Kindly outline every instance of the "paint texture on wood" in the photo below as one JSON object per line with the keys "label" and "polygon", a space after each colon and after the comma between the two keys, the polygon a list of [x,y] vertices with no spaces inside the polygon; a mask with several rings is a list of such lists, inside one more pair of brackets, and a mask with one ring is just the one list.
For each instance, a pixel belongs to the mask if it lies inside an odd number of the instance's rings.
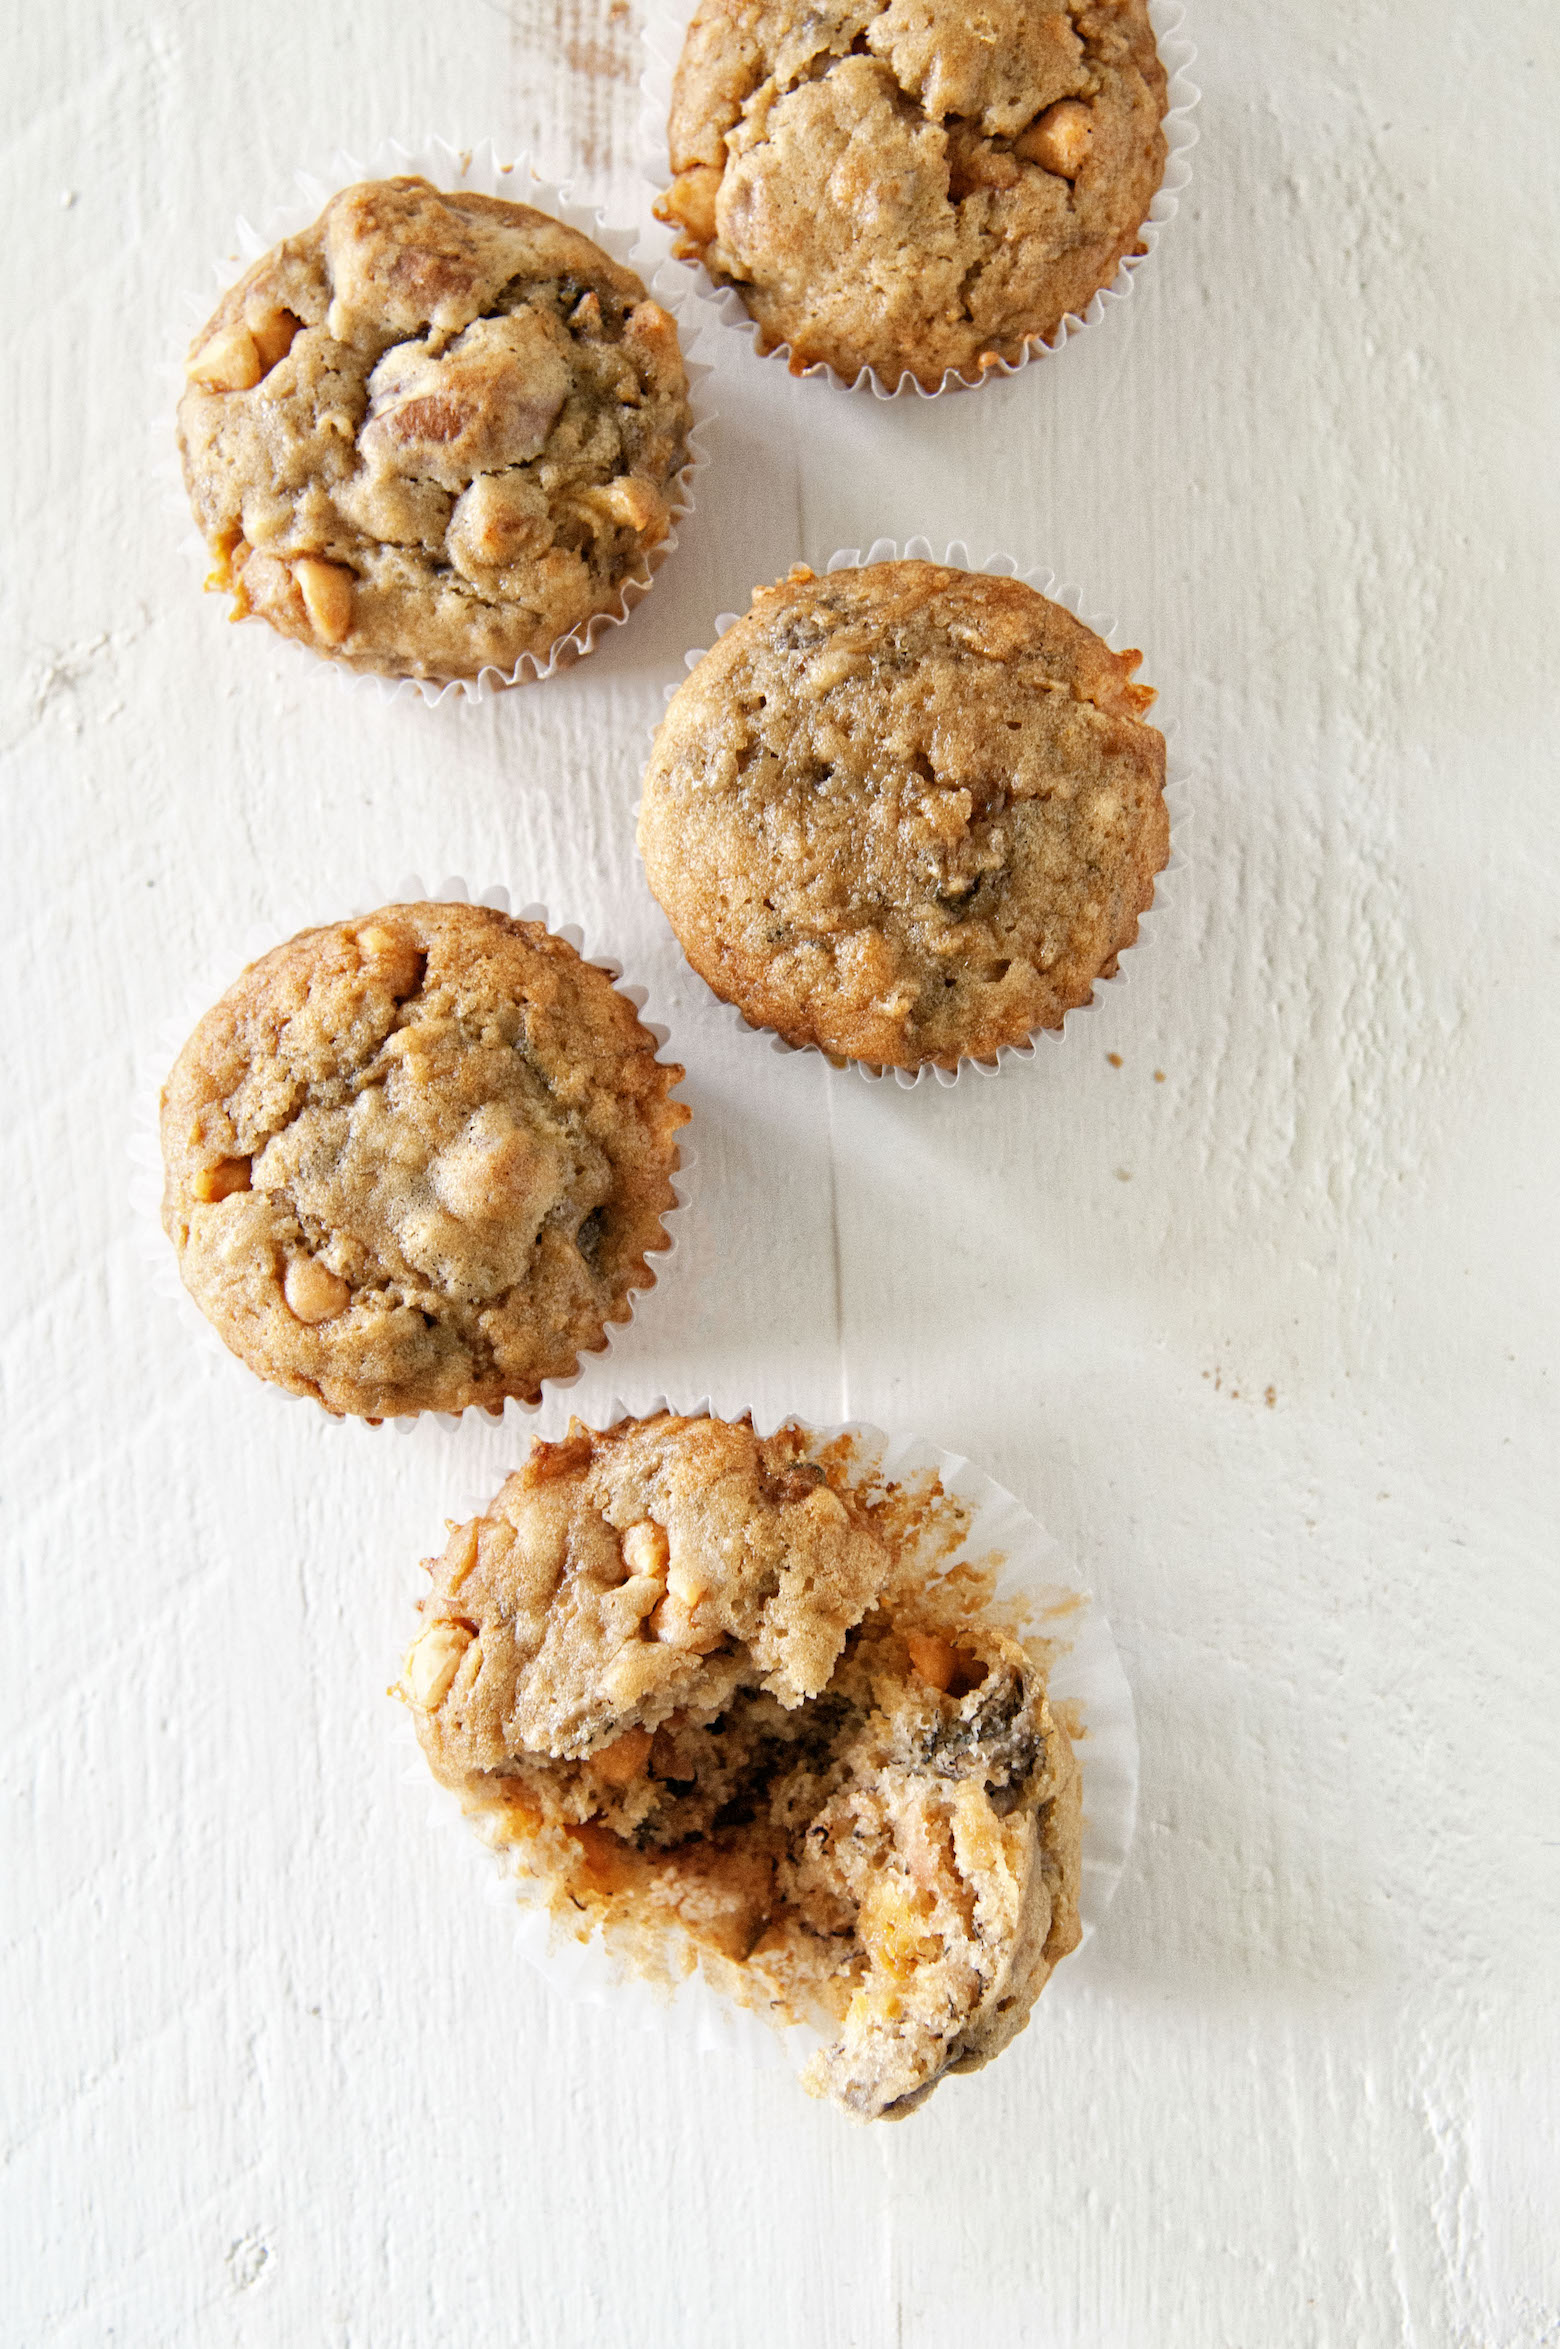
{"label": "paint texture on wood", "polygon": [[[684,540],[634,621],[573,673],[475,710],[382,709],[205,598],[156,413],[215,260],[303,166],[397,133],[497,140],[620,200],[634,187],[635,26],[603,1],[130,10],[86,1],[17,15],[0,96],[8,306],[0,817],[7,910],[5,1669],[0,1872],[0,2339],[20,2346],[523,2343],[542,2349],[791,2349],[1544,2349],[1560,2338],[1556,1462],[1560,792],[1555,730],[1554,199],[1560,22],[1553,7],[1198,1],[1202,140],[1188,197],[1129,303],[1058,358],[970,397],[887,405],[829,395],[714,333],[715,458]],[[772,2074],[560,2001],[521,1968],[476,1850],[432,1831],[387,1699],[424,1553],[513,1463],[514,1427],[416,1439],[329,1424],[205,1359],[148,1277],[131,1225],[126,1149],[143,1053],[197,970],[223,974],[248,932],[374,901],[416,868],[548,901],[650,979],[688,1067],[700,1185],[678,1263],[578,1401],[658,1389],[910,1428],[973,1457],[1043,1516],[1111,1613],[1141,1710],[1142,1826],[1113,1914],[1002,2061],[895,2130],[855,2131]],[[647,737],[687,647],[793,561],[916,531],[1050,565],[1123,622],[1193,778],[1164,916],[1100,1002],[1027,1072],[903,1095],[739,1031],[686,972],[637,871],[632,816]]]}

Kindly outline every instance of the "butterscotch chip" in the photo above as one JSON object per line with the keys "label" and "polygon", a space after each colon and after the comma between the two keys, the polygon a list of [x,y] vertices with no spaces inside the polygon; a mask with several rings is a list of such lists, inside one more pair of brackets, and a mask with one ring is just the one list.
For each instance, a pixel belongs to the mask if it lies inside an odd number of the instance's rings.
{"label": "butterscotch chip", "polygon": [[632,1004],[563,940],[485,907],[420,902],[304,933],[255,962],[196,1027],[163,1091],[164,1225],[178,1252],[183,1281],[229,1347],[259,1375],[338,1412],[373,1418],[537,1398],[543,1379],[568,1376],[652,1278],[646,1257],[667,1245],[660,1218],[674,1203],[675,1136],[688,1112],[669,1095],[683,1071],[661,1061]]}
{"label": "butterscotch chip", "polygon": [[403,1688],[412,1703],[423,1708],[436,1707],[447,1693],[472,1642],[473,1635],[465,1625],[440,1618],[421,1634],[408,1651],[403,1668]]}
{"label": "butterscotch chip", "polygon": [[209,336],[192,354],[187,365],[187,376],[208,391],[222,393],[251,388],[261,378],[263,363],[255,339],[240,320]]}
{"label": "butterscotch chip", "polygon": [[956,1663],[956,1651],[950,1641],[939,1635],[922,1632],[913,1632],[907,1635],[907,1650],[912,1667],[922,1679],[939,1690],[945,1690],[952,1684]]}
{"label": "butterscotch chip", "polygon": [[300,1321],[311,1325],[335,1318],[351,1303],[352,1291],[349,1283],[327,1269],[317,1257],[300,1255],[289,1263],[283,1284],[283,1292],[289,1308]]}
{"label": "butterscotch chip", "polygon": [[[575,1422],[562,1445],[539,1444],[480,1519],[456,1529],[441,1559],[401,1684],[430,1766],[496,1843],[511,1844],[559,1917],[605,1930],[619,1952],[654,1972],[680,1940],[741,2000],[781,2017],[811,2014],[829,2033],[809,2082],[863,2118],[905,2114],[948,2072],[976,2069],[1016,2036],[1056,1962],[1077,1944],[1081,1824],[1077,1764],[1046,1699],[1044,1673],[1019,1642],[967,1606],[957,1625],[959,1671],[929,1678],[914,1660],[953,1645],[922,1575],[905,1570],[892,1510],[869,1507],[797,1426],[761,1440],[749,1425],[660,1416],[597,1434]],[[629,1595],[645,1523],[662,1526],[673,1558],[698,1580],[711,1643],[703,1651],[656,1642]]]}
{"label": "butterscotch chip", "polygon": [[676,325],[635,276],[580,233],[533,208],[405,178],[344,189],[310,229],[278,246],[250,269],[195,339],[179,414],[179,442],[195,517],[219,561],[212,580],[285,634],[359,670],[434,679],[474,678],[487,665],[507,672],[597,613],[618,609],[621,589],[668,534],[691,421]]}
{"label": "butterscotch chip", "polygon": [[304,555],[294,564],[294,576],[316,638],[329,648],[342,644],[351,630],[355,591],[355,573],[343,566]]}
{"label": "butterscotch chip", "polygon": [[1168,853],[1164,738],[1142,718],[1154,694],[1132,682],[1141,655],[1115,652],[1070,613],[1020,582],[906,560],[817,577],[804,569],[754,596],[751,609],[698,664],[669,704],[646,775],[638,838],[648,877],[691,963],[720,997],[791,1042],[878,1065],[954,1067],[1061,1024],[1132,942]]}
{"label": "butterscotch chip", "polygon": [[1093,122],[1091,110],[1076,100],[1064,100],[1049,109],[1014,143],[1016,153],[1071,181],[1076,179],[1092,148]]}
{"label": "butterscotch chip", "polygon": [[200,1168],[192,1180],[192,1195],[202,1203],[216,1202],[232,1194],[249,1188],[249,1165],[247,1159],[220,1159]]}
{"label": "butterscotch chip", "polygon": [[701,0],[685,38],[668,125],[673,182],[656,209],[682,230],[681,255],[700,258],[718,282],[734,286],[759,326],[764,349],[790,344],[793,368],[824,360],[850,380],[867,367],[895,385],[906,373],[933,389],[944,376],[1014,359],[1087,305],[1134,249],[1164,171],[1166,83],[1144,0],[987,0],[976,10],[952,0]]}

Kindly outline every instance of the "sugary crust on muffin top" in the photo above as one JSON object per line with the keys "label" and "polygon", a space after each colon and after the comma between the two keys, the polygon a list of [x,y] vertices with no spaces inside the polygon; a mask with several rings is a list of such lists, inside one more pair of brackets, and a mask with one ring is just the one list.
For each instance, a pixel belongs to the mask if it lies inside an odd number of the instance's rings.
{"label": "sugary crust on muffin top", "polygon": [[698,664],[669,704],[647,770],[638,837],[649,880],[691,962],[717,994],[789,1041],[878,1065],[954,1067],[1060,1023],[1132,942],[1168,853],[1163,737],[1142,719],[1153,692],[1132,682],[1141,655],[1115,652],[1067,610],[1020,582],[910,560],[817,576],[803,569],[766,591]]}
{"label": "sugary crust on muffin top", "polygon": [[674,179],[657,209],[683,232],[679,250],[740,291],[767,348],[789,343],[794,368],[825,361],[850,380],[868,366],[893,385],[907,372],[932,389],[949,369],[966,373],[1016,357],[1087,305],[1134,249],[1164,171],[1166,80],[1142,0],[767,0],[703,0],[690,26],[674,87],[668,136]]}
{"label": "sugary crust on muffin top", "polygon": [[675,1134],[689,1113],[669,1096],[683,1070],[661,1061],[631,1002],[562,939],[479,905],[404,904],[296,937],[252,965],[194,1030],[163,1092],[164,1216],[185,1284],[231,1349],[261,1376],[340,1412],[375,1417],[536,1398],[543,1379],[567,1376],[652,1277],[645,1258],[667,1244],[660,1218],[674,1203]]}
{"label": "sugary crust on muffin top", "polygon": [[618,608],[621,588],[668,533],[691,420],[675,323],[633,274],[579,232],[528,206],[434,187],[410,176],[343,189],[311,228],[267,253],[228,294],[192,344],[178,422],[185,477],[197,520],[218,561],[210,585],[233,589],[236,616],[256,611],[281,632],[357,669],[449,680],[538,656],[593,614]]}

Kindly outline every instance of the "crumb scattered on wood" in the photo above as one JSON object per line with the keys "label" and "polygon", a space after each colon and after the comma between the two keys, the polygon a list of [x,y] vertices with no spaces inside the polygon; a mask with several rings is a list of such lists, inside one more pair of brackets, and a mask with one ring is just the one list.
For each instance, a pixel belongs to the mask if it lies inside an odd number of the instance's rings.
{"label": "crumb scattered on wood", "polygon": [[[1212,1370],[1204,1370],[1200,1375],[1206,1380],[1210,1380],[1216,1392],[1223,1392],[1222,1366],[1217,1366]],[[1263,1391],[1262,1399],[1267,1409],[1276,1409],[1277,1392],[1275,1384],[1269,1383]],[[1231,1387],[1228,1391],[1230,1400],[1241,1399],[1241,1389]]]}

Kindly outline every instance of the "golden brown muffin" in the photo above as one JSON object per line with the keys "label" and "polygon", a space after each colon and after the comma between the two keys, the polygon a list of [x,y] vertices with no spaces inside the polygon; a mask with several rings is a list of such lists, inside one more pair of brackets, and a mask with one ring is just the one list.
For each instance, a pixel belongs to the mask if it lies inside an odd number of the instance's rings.
{"label": "golden brown muffin", "polygon": [[638,838],[649,881],[692,965],[721,998],[789,1042],[879,1066],[951,1068],[1060,1025],[1132,942],[1169,851],[1163,736],[1142,720],[1155,695],[1132,681],[1141,654],[1115,652],[1067,610],[1018,581],[905,560],[817,576],[803,568],[754,596],[751,610],[703,657],[668,705],[646,775]]}
{"label": "golden brown muffin", "polygon": [[717,282],[734,286],[760,328],[762,349],[789,344],[793,370],[826,361],[850,381],[870,367],[891,387],[907,375],[934,390],[949,369],[965,375],[1021,355],[1086,306],[1134,250],[1165,167],[1166,78],[1142,0],[847,0],[703,0],[691,22],[674,86],[668,134],[674,181],[656,209],[681,229],[680,256],[702,260]]}
{"label": "golden brown muffin", "polygon": [[399,1684],[431,1768],[577,1935],[601,1928],[616,1951],[654,1974],[696,1961],[731,1995],[780,2021],[810,2017],[828,2033],[807,2082],[863,2119],[911,2111],[949,2071],[975,2070],[1018,2034],[1055,1963],[1078,1943],[1079,1773],[1034,1656],[952,1582],[942,1587],[911,1555],[910,1535],[942,1497],[863,1487],[849,1475],[848,1440],[825,1446],[794,1425],[761,1440],[749,1424],[659,1416],[597,1434],[575,1422],[563,1444],[538,1443],[483,1517],[452,1529]]}
{"label": "golden brown muffin", "polygon": [[631,1002],[559,937],[478,904],[404,904],[300,935],[253,963],[195,1028],[163,1090],[164,1225],[177,1250],[183,1282],[231,1350],[260,1376],[341,1414],[381,1417],[537,1400],[543,1379],[567,1377],[654,1278],[646,1258],[669,1245],[660,1219],[675,1203],[676,1133],[689,1113],[669,1096],[684,1071],[661,1061]]}
{"label": "golden brown muffin", "polygon": [[350,186],[332,199],[317,223],[257,261],[194,339],[179,414],[179,441],[192,508],[217,561],[209,585],[234,591],[236,618],[255,611],[278,630],[352,669],[443,681],[512,670],[600,612],[617,611],[624,582],[647,577],[647,556],[667,537],[689,455],[687,382],[674,323],[634,275],[583,235],[533,208],[406,178]]}

